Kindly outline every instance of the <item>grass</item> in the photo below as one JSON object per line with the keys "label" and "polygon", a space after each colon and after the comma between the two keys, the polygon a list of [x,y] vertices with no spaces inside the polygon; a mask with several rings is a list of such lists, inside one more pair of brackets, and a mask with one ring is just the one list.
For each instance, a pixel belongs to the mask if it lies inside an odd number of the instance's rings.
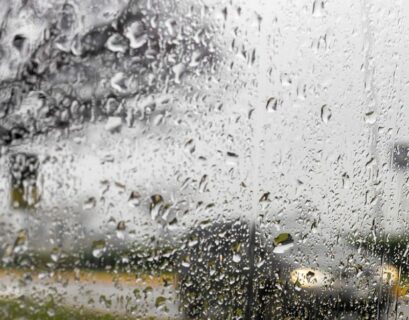
{"label": "grass", "polygon": [[115,315],[117,314],[100,313],[93,311],[85,310],[81,308],[77,309],[59,305],[57,305],[52,299],[45,302],[36,302],[22,298],[24,299],[0,300],[0,320],[17,320],[21,319],[28,320],[129,320],[133,319],[148,320],[156,320],[153,318],[143,318]]}
{"label": "grass", "polygon": [[[145,286],[155,287],[175,283],[173,269],[175,254],[175,248],[166,247],[158,248],[137,248],[119,250],[109,249],[99,258],[95,258],[90,250],[84,249],[77,252],[43,252],[27,251],[23,253],[10,256],[11,259],[5,260],[0,265],[0,277],[8,275],[19,279],[25,274],[30,274],[35,280],[43,272],[49,274],[51,281],[79,281],[85,284],[89,282],[99,282],[108,284],[135,285],[140,282]],[[83,320],[126,320],[130,319],[147,320],[157,320],[156,318],[129,316],[91,311],[87,308],[81,307],[75,308],[57,303],[49,296],[46,301],[40,300],[34,300],[30,297],[24,297],[10,299],[0,298],[0,320]],[[52,258],[51,254],[59,254],[58,260]]]}
{"label": "grass", "polygon": [[[154,248],[145,248],[138,247],[119,250],[109,249],[99,258],[95,258],[89,249],[84,249],[77,252],[55,252],[27,251],[21,254],[14,254],[0,264],[0,278],[7,275],[19,279],[25,274],[29,274],[34,279],[38,279],[41,273],[47,273],[51,278],[44,281],[68,282],[79,281],[84,284],[93,282],[104,283],[108,285],[117,284],[134,286],[138,283],[151,287],[161,286],[174,283],[175,279],[173,269],[175,254],[175,248],[168,247]],[[57,303],[50,296],[43,300],[35,300],[31,297],[24,297],[18,298],[0,298],[0,320],[85,320],[126,320],[130,319],[147,320],[157,320],[156,318],[129,316],[91,311],[86,306],[75,308]],[[52,254],[59,254],[59,259],[53,259]],[[133,311],[132,307],[127,312]]]}

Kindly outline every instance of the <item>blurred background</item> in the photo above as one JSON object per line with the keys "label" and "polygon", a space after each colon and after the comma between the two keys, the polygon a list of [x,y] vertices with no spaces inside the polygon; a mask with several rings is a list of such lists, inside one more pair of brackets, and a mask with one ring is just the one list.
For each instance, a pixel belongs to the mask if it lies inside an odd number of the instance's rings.
{"label": "blurred background", "polygon": [[[408,224],[409,114],[406,110],[409,78],[407,71],[409,8],[404,1],[351,0],[256,1],[92,0],[0,0],[0,257],[0,319],[300,319],[358,319],[408,319]],[[290,294],[288,274],[306,267],[316,270],[308,278],[320,279],[319,274],[331,274],[331,283],[301,299]],[[350,280],[354,282],[342,296],[352,306],[345,315],[339,313],[339,303],[327,303],[319,315],[300,307],[300,300],[323,302],[328,289],[333,297]],[[363,313],[354,301],[363,274],[371,277],[365,288],[376,288],[376,294],[363,293],[359,305],[366,305]],[[195,299],[197,312],[192,314],[191,292],[185,287],[219,296],[219,304],[204,295]],[[246,288],[239,306],[230,305],[240,287]],[[307,288],[298,280],[291,284],[302,291]],[[212,272],[212,262],[219,260],[222,266]],[[244,222],[244,228],[236,228],[230,221]],[[383,288],[386,269],[388,273],[387,289]],[[259,315],[260,309],[276,310]],[[285,308],[282,297],[292,302]],[[355,273],[346,281],[350,267]]]}

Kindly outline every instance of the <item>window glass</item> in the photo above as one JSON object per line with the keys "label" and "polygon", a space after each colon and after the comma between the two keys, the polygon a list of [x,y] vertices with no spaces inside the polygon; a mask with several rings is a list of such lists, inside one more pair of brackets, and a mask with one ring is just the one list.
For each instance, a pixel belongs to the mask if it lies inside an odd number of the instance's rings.
{"label": "window glass", "polygon": [[40,198],[37,185],[38,173],[38,168],[39,164],[38,159],[35,155],[31,155],[22,153],[14,154],[10,157],[11,192],[11,202],[13,207],[22,209],[33,208]]}
{"label": "window glass", "polygon": [[260,0],[256,1],[234,0],[44,0],[18,1],[0,0],[0,219],[0,319],[329,319],[405,319],[409,317],[408,212],[408,154],[409,150],[407,70],[409,7],[404,1],[354,0]]}

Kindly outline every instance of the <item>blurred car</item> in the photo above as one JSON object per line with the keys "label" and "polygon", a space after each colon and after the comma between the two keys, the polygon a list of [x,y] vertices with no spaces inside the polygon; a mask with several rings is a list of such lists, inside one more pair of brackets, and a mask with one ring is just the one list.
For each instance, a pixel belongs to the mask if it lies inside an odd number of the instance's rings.
{"label": "blurred car", "polygon": [[281,319],[288,317],[292,319],[329,319],[350,317],[354,319],[359,317],[385,319],[388,308],[394,299],[393,290],[398,281],[399,275],[397,268],[387,264],[363,250],[357,251],[344,241],[339,240],[337,245],[329,248],[322,243],[302,243],[285,232],[273,238],[251,223],[239,220],[201,226],[191,232],[182,250],[178,272],[178,286],[183,310],[188,317],[195,319]]}

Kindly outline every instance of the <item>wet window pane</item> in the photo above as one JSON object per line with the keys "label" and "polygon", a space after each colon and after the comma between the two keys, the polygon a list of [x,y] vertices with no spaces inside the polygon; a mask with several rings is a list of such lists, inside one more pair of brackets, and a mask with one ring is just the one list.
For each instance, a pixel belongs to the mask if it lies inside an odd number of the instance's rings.
{"label": "wet window pane", "polygon": [[42,0],[16,1],[0,0],[0,291],[0,319],[244,319],[408,319],[409,311],[408,215],[409,211],[409,145],[406,54],[408,40],[409,12],[405,1],[353,0],[200,1],[150,0]]}
{"label": "wet window pane", "polygon": [[36,156],[21,153],[19,154],[13,154],[10,159],[11,192],[11,203],[13,208],[31,208],[39,201],[39,197],[37,183],[39,162]]}

